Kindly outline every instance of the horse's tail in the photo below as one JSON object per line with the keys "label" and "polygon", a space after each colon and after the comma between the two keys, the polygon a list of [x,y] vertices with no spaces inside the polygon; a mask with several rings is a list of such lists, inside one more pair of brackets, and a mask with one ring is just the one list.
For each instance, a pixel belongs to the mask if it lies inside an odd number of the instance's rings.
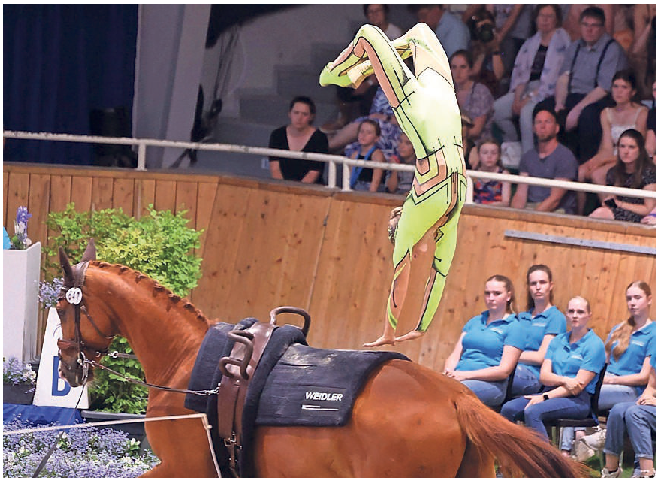
{"label": "horse's tail", "polygon": [[532,430],[512,423],[487,407],[473,395],[462,393],[455,401],[458,421],[469,440],[479,452],[487,453],[495,457],[503,468],[504,476],[518,477],[523,475],[529,478],[581,478],[589,476],[584,466],[570,459],[565,458],[557,448],[546,442],[542,436]]}

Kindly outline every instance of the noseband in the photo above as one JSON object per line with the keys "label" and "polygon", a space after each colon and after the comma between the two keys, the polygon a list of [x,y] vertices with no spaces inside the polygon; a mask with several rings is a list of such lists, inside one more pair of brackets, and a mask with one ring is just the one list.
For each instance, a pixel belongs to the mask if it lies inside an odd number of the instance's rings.
{"label": "noseband", "polygon": [[83,291],[85,277],[89,262],[81,262],[72,268],[73,275],[72,285],[67,285],[71,283],[69,277],[65,277],[65,284],[60,291],[59,300],[65,300],[74,307],[75,339],[71,340],[59,339],[57,344],[60,349],[69,348],[73,348],[78,351],[78,357],[77,362],[83,369],[83,382],[88,376],[89,366],[93,363],[87,359],[83,350],[89,350],[93,352],[94,359],[98,359],[103,356],[109,353],[108,348],[100,350],[86,344],[83,339],[81,333],[81,313],[82,311],[99,336],[105,340],[113,341],[114,335],[108,336],[102,332],[88,312]]}

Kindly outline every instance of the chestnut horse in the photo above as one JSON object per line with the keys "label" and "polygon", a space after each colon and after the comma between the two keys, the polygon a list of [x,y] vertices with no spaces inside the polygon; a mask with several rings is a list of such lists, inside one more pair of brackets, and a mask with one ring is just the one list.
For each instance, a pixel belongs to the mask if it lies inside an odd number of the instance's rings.
{"label": "chestnut horse", "polygon": [[[460,383],[412,362],[391,360],[372,374],[355,403],[349,423],[342,427],[257,427],[254,443],[255,469],[258,478],[377,478],[386,477],[495,478],[494,459],[498,460],[507,476],[526,476],[530,478],[581,478],[587,474],[577,464],[562,457],[558,450],[532,431],[509,422],[485,406]],[[196,356],[210,322],[194,305],[170,292],[155,281],[124,266],[95,261],[95,249],[91,243],[80,263],[73,267],[64,253],[59,251],[64,274],[66,296],[59,299],[57,309],[62,325],[60,373],[75,387],[83,382],[83,368],[78,361],[81,356],[95,358],[106,349],[113,337],[119,334],[127,339],[142,364],[148,383],[186,389]],[[217,476],[204,427],[200,420],[154,420],[145,424],[148,441],[162,463],[143,475],[150,478],[179,477],[209,478]],[[148,417],[192,414],[183,406],[185,395],[151,388],[147,408]],[[92,379],[93,368],[87,378]]]}

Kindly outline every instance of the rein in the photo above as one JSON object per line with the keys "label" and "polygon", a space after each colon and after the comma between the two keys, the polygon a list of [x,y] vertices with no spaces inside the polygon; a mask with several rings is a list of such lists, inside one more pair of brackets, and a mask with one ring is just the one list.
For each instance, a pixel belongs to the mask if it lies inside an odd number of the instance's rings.
{"label": "rein", "polygon": [[85,344],[82,338],[80,326],[82,311],[99,336],[106,340],[113,340],[116,335],[105,335],[97,325],[88,311],[84,298],[83,289],[86,271],[88,267],[88,262],[81,262],[72,269],[73,274],[72,281],[73,285],[68,287],[63,286],[58,300],[65,300],[74,307],[75,333],[75,340],[58,339],[58,345],[61,349],[63,345],[76,347],[78,354],[77,363],[82,367],[83,377],[83,386],[87,382],[89,367],[98,367],[131,383],[170,392],[185,393],[202,396],[218,395],[220,386],[210,390],[200,390],[180,389],[148,383],[144,380],[137,380],[116,371],[93,360],[88,359],[82,349],[92,350],[95,359],[103,357],[137,359],[137,355],[122,353],[115,351],[110,352],[108,348],[98,350]]}

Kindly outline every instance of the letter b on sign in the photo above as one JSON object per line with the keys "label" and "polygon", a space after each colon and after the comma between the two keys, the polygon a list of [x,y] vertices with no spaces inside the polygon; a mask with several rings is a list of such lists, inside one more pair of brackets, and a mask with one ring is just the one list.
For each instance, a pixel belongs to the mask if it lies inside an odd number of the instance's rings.
{"label": "letter b on sign", "polygon": [[71,386],[64,380],[59,377],[59,356],[53,356],[53,365],[52,369],[53,373],[52,386],[52,396],[65,396],[71,391]]}

